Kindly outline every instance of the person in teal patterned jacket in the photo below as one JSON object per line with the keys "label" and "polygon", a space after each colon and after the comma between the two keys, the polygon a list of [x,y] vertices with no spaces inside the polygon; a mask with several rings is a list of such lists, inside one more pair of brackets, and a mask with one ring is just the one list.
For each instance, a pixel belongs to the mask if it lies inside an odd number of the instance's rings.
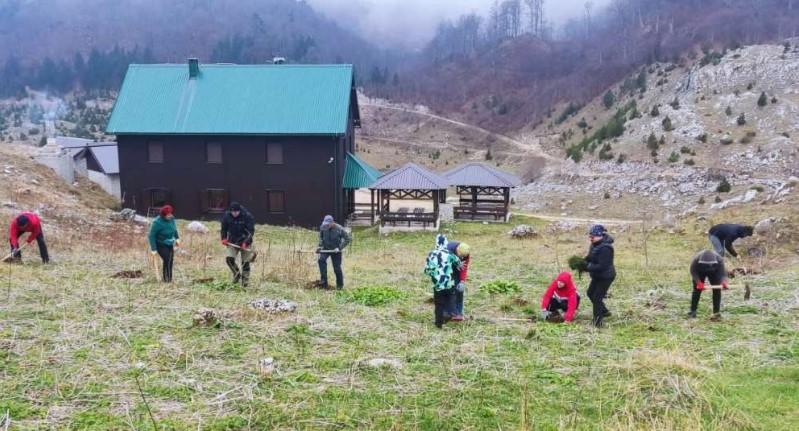
{"label": "person in teal patterned jacket", "polygon": [[454,287],[456,282],[454,275],[455,268],[459,267],[461,263],[456,254],[449,252],[447,248],[448,240],[444,235],[440,234],[436,236],[436,247],[427,257],[424,273],[431,278],[433,285],[433,291],[435,308],[434,313],[436,327],[441,328],[445,320],[445,313],[450,307],[453,296]]}

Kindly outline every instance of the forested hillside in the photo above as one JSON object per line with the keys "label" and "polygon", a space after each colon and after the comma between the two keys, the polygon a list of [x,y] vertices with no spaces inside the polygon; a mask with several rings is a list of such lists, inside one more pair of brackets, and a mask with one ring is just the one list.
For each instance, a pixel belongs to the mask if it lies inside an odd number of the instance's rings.
{"label": "forested hillside", "polygon": [[678,63],[699,57],[710,51],[778,40],[796,35],[799,25],[799,4],[791,0],[614,0],[606,10],[584,9],[582,18],[574,20],[561,29],[553,29],[544,24],[536,24],[534,11],[538,1],[504,0],[496,4],[489,16],[466,15],[454,22],[444,22],[424,53],[414,65],[414,80],[382,87],[383,95],[415,103],[424,103],[441,112],[457,113],[465,120],[493,130],[510,131],[541,121],[558,102],[586,103],[641,66],[658,62]]}
{"label": "forested hillside", "polygon": [[292,0],[178,0],[166,2],[155,0],[122,1],[118,0],[57,0],[39,1],[5,0],[0,3],[0,97],[18,95],[27,87],[64,93],[73,89],[98,90],[117,90],[129,62],[183,62],[189,56],[195,56],[206,62],[263,63],[278,55],[296,63],[348,62],[373,75],[386,75],[392,57],[379,51],[347,29],[347,23],[336,23],[318,14],[304,2]]}

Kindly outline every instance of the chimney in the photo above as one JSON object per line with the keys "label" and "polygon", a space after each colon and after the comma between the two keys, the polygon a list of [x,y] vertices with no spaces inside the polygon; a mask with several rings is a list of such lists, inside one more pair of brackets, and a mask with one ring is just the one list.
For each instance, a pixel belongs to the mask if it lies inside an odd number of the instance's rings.
{"label": "chimney", "polygon": [[200,70],[199,67],[199,60],[196,58],[189,58],[188,60],[189,72],[189,78],[192,79],[196,79],[199,75]]}

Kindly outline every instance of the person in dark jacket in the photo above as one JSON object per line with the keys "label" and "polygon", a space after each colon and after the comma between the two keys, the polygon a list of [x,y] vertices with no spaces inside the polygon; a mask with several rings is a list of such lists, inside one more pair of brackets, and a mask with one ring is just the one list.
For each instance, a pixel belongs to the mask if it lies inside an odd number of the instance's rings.
{"label": "person in dark jacket", "polygon": [[[701,294],[706,287],[705,282],[708,280],[711,286],[717,286],[721,285],[724,290],[728,289],[728,284],[727,275],[722,256],[713,251],[705,250],[695,256],[690,266],[690,273],[692,278],[693,288],[690,311],[688,315],[689,318],[695,318]],[[713,315],[710,320],[720,320],[721,289],[712,289]]]}
{"label": "person in dark jacket", "polygon": [[453,276],[455,284],[451,300],[451,307],[448,311],[450,315],[450,321],[459,322],[464,320],[463,310],[464,308],[464,295],[466,288],[466,281],[468,277],[468,270],[471,262],[470,255],[470,246],[466,243],[455,241],[448,241],[447,250],[451,253],[457,256],[460,260],[460,265],[454,268]]}
{"label": "person in dark jacket", "polygon": [[157,255],[162,259],[162,280],[166,283],[171,283],[172,279],[175,249],[180,245],[179,235],[171,205],[164,205],[161,209],[158,217],[153,221],[148,238],[153,258]]}
{"label": "person in dark jacket", "polygon": [[49,263],[49,256],[48,251],[43,234],[40,218],[35,214],[31,212],[23,212],[12,220],[9,229],[9,242],[11,250],[11,256],[14,261],[21,261],[22,255],[20,248],[19,239],[23,234],[29,233],[26,243],[29,244],[36,240],[38,245],[41,259],[44,264]]}
{"label": "person in dark jacket", "polygon": [[734,224],[719,224],[712,227],[708,233],[709,239],[716,253],[723,257],[725,250],[733,257],[737,257],[738,254],[733,247],[733,242],[738,239],[752,236],[754,232],[753,226]]}
{"label": "person in dark jacket", "polygon": [[[250,265],[255,256],[252,246],[253,245],[255,230],[255,220],[251,213],[245,208],[237,202],[233,202],[228,210],[223,217],[221,223],[221,242],[227,249],[226,263],[233,275],[233,283],[240,283],[244,288],[248,286],[251,268]],[[241,269],[237,263],[237,258],[241,255]]]}
{"label": "person in dark jacket", "polygon": [[589,232],[589,236],[591,243],[588,256],[585,258],[587,265],[587,271],[591,278],[587,294],[593,305],[593,325],[597,327],[602,326],[603,319],[611,315],[604,302],[607,293],[616,276],[616,272],[614,264],[614,250],[613,246],[614,240],[608,233],[604,226],[600,225],[593,225]]}
{"label": "person in dark jacket", "polygon": [[343,227],[336,223],[331,215],[326,215],[323,219],[320,229],[317,253],[319,253],[318,263],[320,275],[319,287],[328,289],[327,263],[328,257],[332,262],[336,280],[336,289],[343,289],[344,285],[344,277],[342,269],[342,252],[347,245],[351,242],[351,236]]}

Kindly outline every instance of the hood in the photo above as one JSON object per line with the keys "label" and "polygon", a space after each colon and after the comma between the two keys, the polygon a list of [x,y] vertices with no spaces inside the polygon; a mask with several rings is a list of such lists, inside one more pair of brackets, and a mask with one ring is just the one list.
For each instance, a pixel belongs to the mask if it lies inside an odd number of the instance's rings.
{"label": "hood", "polygon": [[597,247],[605,245],[612,245],[615,241],[613,237],[608,234],[606,234],[602,240],[596,243],[592,244],[593,247]]}
{"label": "hood", "polygon": [[556,281],[559,281],[565,283],[566,285],[567,286],[573,283],[573,279],[571,273],[569,272],[562,272],[557,276]]}
{"label": "hood", "polygon": [[445,235],[441,234],[436,235],[436,249],[446,251],[447,249],[448,241]]}

